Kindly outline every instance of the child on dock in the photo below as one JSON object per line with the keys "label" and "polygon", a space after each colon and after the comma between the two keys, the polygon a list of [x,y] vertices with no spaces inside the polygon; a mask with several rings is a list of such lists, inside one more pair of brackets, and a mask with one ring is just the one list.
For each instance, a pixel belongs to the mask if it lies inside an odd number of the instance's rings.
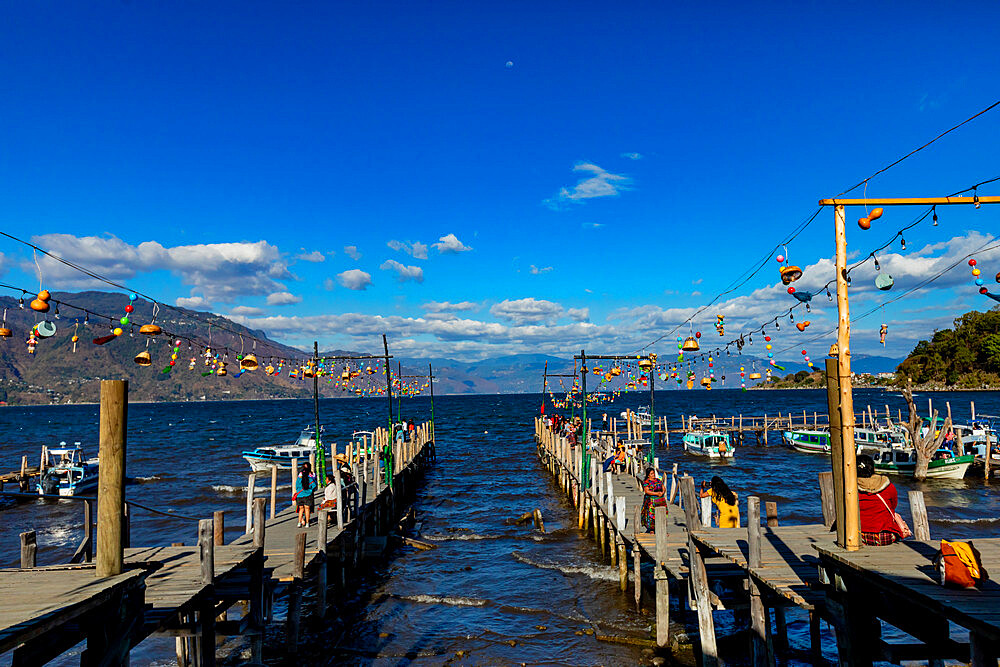
{"label": "child on dock", "polygon": [[301,465],[296,481],[294,498],[296,502],[298,517],[298,527],[309,526],[311,513],[314,508],[314,494],[317,487],[316,479],[312,472],[310,464],[307,462]]}

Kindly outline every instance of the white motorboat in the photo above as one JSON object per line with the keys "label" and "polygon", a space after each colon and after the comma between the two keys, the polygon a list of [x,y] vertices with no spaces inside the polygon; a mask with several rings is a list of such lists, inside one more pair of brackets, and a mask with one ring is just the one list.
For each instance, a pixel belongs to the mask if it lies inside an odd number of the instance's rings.
{"label": "white motorboat", "polygon": [[[243,451],[243,457],[250,465],[254,472],[268,471],[273,467],[286,470],[291,468],[292,459],[308,460],[310,455],[316,451],[316,438],[314,426],[307,426],[300,434],[294,444],[262,446],[250,451]],[[319,432],[323,432],[322,425]]]}
{"label": "white motorboat", "polygon": [[734,458],[735,450],[731,444],[728,434],[718,431],[695,431],[686,433],[683,437],[683,445],[685,450],[692,454],[706,456],[712,458]]}
{"label": "white motorboat", "polygon": [[98,482],[99,458],[85,459],[79,441],[68,447],[65,442],[61,442],[59,447],[44,450],[46,462],[46,469],[35,486],[39,495],[55,495],[67,497],[81,495],[97,490]]}

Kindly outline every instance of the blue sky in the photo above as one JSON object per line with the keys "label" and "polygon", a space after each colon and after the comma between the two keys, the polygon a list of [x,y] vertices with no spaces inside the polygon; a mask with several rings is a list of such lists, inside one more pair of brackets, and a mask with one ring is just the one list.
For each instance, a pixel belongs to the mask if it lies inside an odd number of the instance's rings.
{"label": "blue sky", "polygon": [[[99,5],[34,2],[6,6],[3,26],[0,227],[169,302],[232,315],[288,343],[372,349],[385,331],[398,351],[415,356],[492,356],[517,352],[634,351],[687,318],[815,210],[817,199],[840,191],[996,100],[1000,6],[975,2],[957,13],[929,3],[894,5],[808,3],[691,5],[566,3],[248,3],[140,2]],[[1000,174],[1000,113],[998,108],[871,182],[871,196],[944,195]],[[860,271],[856,282],[858,311],[891,297],[964,253],[990,243],[1000,209],[940,210],[940,226],[917,226],[880,261],[897,278],[894,292],[876,293]],[[927,289],[857,324],[856,351],[879,354],[878,319],[891,326],[886,354],[902,357],[916,340],[965,311],[994,303],[976,293],[961,266]],[[717,311],[727,315],[727,332],[748,331],[796,302],[783,291],[775,264],[696,321],[695,329],[710,331]],[[790,260],[805,267],[804,289],[832,279],[832,212],[825,210],[787,250]],[[853,223],[862,213],[848,210],[850,250],[867,254],[918,213],[895,208],[865,233]],[[33,287],[37,282],[30,252],[4,241],[0,280]],[[42,261],[42,284],[51,290],[89,287],[78,275]],[[815,307],[809,334],[833,327],[836,313]],[[985,275],[1000,271],[1000,252],[981,256]],[[788,331],[780,347],[802,344]]]}

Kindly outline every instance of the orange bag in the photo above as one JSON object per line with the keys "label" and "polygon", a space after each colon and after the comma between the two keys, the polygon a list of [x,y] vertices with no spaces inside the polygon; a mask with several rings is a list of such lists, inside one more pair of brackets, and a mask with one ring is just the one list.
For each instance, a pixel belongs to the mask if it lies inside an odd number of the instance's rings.
{"label": "orange bag", "polygon": [[937,561],[942,585],[964,588],[976,587],[984,577],[978,553],[970,542],[963,542],[959,541],[951,542],[942,539]]}

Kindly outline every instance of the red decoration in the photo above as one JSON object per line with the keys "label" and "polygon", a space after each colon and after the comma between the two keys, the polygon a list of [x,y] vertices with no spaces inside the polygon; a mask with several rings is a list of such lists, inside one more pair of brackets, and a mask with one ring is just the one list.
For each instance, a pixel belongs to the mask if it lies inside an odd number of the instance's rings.
{"label": "red decoration", "polygon": [[977,261],[974,259],[969,259],[968,261],[968,265],[971,266],[976,266]]}

